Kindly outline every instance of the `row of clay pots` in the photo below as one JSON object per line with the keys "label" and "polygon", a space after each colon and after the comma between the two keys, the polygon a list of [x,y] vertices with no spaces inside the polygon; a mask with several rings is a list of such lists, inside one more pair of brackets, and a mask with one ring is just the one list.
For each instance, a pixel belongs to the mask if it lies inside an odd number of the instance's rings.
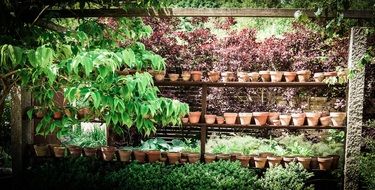
{"label": "row of clay pots", "polygon": [[[64,109],[64,111],[57,111],[53,112],[52,117],[53,119],[58,120],[62,119],[63,115],[66,115],[71,118],[72,114],[68,109]],[[78,119],[81,119],[86,117],[90,115],[91,113],[91,112],[90,108],[85,107],[77,110],[77,115]],[[34,114],[35,118],[37,119],[41,119],[45,116],[48,111],[47,109],[39,108]]]}
{"label": "row of clay pots", "polygon": [[[205,122],[208,124],[215,124],[215,120],[217,124],[223,124],[224,122],[227,124],[235,124],[238,116],[239,116],[241,125],[250,125],[253,116],[256,125],[261,126],[266,125],[266,123],[277,126],[281,125],[286,126],[290,125],[291,120],[294,126],[303,126],[306,119],[308,126],[318,126],[319,121],[322,126],[330,126],[332,121],[333,126],[343,126],[345,121],[346,113],[344,112],[330,112],[330,115],[322,115],[322,113],[318,112],[295,113],[290,115],[288,114],[281,114],[277,112],[254,112],[252,113],[224,113],[224,117],[208,114],[205,115]],[[190,112],[188,118],[182,118],[184,124],[189,122],[193,124],[199,123],[201,112]]]}
{"label": "row of clay pots", "polygon": [[[297,80],[297,78],[299,82],[308,82],[310,79],[311,71],[307,70],[304,70],[295,72],[279,71],[269,71],[249,72],[237,72],[237,77],[239,82],[258,82],[260,77],[262,82],[281,82],[284,76],[286,82],[293,82]],[[235,72],[227,72],[211,71],[207,73],[208,77],[211,82],[218,82],[221,76],[222,82],[230,82],[236,80],[236,76]],[[181,75],[182,81],[189,81],[191,77],[193,81],[200,81],[202,77],[202,71],[184,71]],[[337,72],[324,72],[314,73],[314,78],[315,82],[322,82],[326,77],[337,76]],[[162,81],[165,77],[165,71],[160,71],[158,72],[153,72],[154,76],[157,81]],[[181,74],[172,73],[168,74],[170,81],[177,81]]]}

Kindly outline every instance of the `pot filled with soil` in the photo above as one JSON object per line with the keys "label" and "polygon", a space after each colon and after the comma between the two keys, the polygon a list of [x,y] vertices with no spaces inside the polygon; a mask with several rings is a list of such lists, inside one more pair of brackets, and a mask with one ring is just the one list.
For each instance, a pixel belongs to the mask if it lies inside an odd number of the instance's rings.
{"label": "pot filled with soil", "polygon": [[330,116],[332,121],[333,126],[338,127],[344,126],[345,121],[346,117],[346,112],[330,112]]}
{"label": "pot filled with soil", "polygon": [[267,112],[253,112],[253,116],[255,121],[255,124],[259,126],[262,126],[266,124],[269,113]]}
{"label": "pot filled with soil", "polygon": [[202,72],[200,71],[191,71],[191,76],[193,81],[201,81],[202,76]]}
{"label": "pot filled with soil", "polygon": [[238,114],[236,113],[230,113],[226,112],[228,113],[224,113],[225,123],[228,124],[234,124],[236,123],[236,119]]}
{"label": "pot filled with soil", "polygon": [[242,166],[247,168],[248,167],[249,167],[250,156],[248,155],[239,155],[235,158],[240,161],[241,165]]}
{"label": "pot filled with soil", "polygon": [[308,121],[308,126],[317,126],[319,121],[319,119],[321,115],[321,113],[315,112],[306,112],[305,115],[306,113],[307,123]]}
{"label": "pot filled with soil", "polygon": [[216,115],[210,115],[206,114],[205,116],[205,120],[206,124],[214,124],[216,119]]}
{"label": "pot filled with soil", "polygon": [[311,72],[310,70],[301,70],[303,71],[298,71],[297,73],[299,82],[308,82],[310,78]]}
{"label": "pot filled with soil", "polygon": [[252,117],[252,113],[246,113],[242,112],[244,113],[239,113],[240,121],[241,125],[249,125],[251,122]]}
{"label": "pot filled with soil", "polygon": [[150,151],[146,151],[147,159],[148,157],[148,162],[151,163],[157,162],[159,161],[161,156],[161,152],[158,150],[148,150]]}
{"label": "pot filled with soil", "polygon": [[295,114],[291,114],[292,119],[293,121],[293,125],[296,126],[303,126],[303,125],[305,121],[305,113],[293,113]]}
{"label": "pot filled with soil", "polygon": [[295,80],[297,73],[295,72],[284,72],[285,81],[287,82],[291,82],[295,81]]}
{"label": "pot filled with soil", "polygon": [[282,126],[286,126],[290,125],[291,117],[292,119],[291,115],[283,114],[279,116],[280,121]]}
{"label": "pot filled with soil", "polygon": [[119,149],[118,152],[120,161],[125,162],[130,162],[131,158],[132,150],[124,149]]}
{"label": "pot filled with soil", "polygon": [[271,82],[281,82],[283,74],[283,72],[279,71],[270,71]]}
{"label": "pot filled with soil", "polygon": [[194,124],[199,123],[200,118],[201,114],[201,112],[190,112],[189,115],[189,119],[190,123]]}

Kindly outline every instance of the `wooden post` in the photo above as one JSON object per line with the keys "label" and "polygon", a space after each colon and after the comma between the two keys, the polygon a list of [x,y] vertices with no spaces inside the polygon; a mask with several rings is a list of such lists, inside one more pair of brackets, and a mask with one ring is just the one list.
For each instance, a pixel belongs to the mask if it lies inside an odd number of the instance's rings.
{"label": "wooden post", "polygon": [[[201,103],[202,109],[200,121],[201,123],[205,123],[204,120],[204,115],[206,114],[207,106],[207,94],[208,88],[206,84],[205,83],[202,87],[202,96]],[[206,142],[207,138],[207,127],[208,126],[204,125],[202,126],[201,127],[201,136],[200,140],[201,148],[201,157],[202,161],[204,159],[205,147]]]}
{"label": "wooden post", "polygon": [[[363,119],[364,103],[365,79],[365,69],[364,69],[355,74],[353,78],[349,79],[348,103],[347,116],[347,127],[346,142],[345,155],[344,178],[344,190],[355,190],[359,189],[359,165],[360,149],[362,137],[361,134],[364,123]],[[349,52],[349,68],[355,68],[358,62],[362,57],[366,51],[367,33],[366,28],[356,28],[351,29],[350,43]]]}
{"label": "wooden post", "polygon": [[22,172],[23,167],[22,158],[23,145],[22,136],[22,117],[21,88],[18,86],[14,86],[11,91],[11,138],[12,160],[12,171],[16,178],[19,177]]}
{"label": "wooden post", "polygon": [[23,162],[23,166],[27,165],[29,160],[30,155],[28,154],[28,150],[30,150],[28,146],[34,143],[34,131],[33,133],[34,127],[34,120],[28,118],[26,113],[28,108],[29,108],[33,105],[31,92],[26,90],[22,89],[21,96],[21,105],[22,111],[21,113],[23,118],[22,123],[22,140]]}

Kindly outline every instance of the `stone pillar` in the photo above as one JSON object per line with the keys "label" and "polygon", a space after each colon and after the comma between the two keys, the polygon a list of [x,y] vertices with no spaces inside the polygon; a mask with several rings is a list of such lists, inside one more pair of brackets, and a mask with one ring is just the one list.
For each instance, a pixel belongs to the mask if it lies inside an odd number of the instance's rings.
{"label": "stone pillar", "polygon": [[18,86],[14,86],[11,91],[11,138],[12,160],[12,170],[16,177],[19,177],[19,175],[22,171],[22,165],[23,167],[22,158],[23,148],[22,143],[23,145],[22,138],[22,121],[21,92],[21,88]]}
{"label": "stone pillar", "polygon": [[[361,141],[361,137],[362,127],[364,124],[363,118],[364,104],[365,76],[365,71],[364,69],[355,74],[353,78],[349,79],[349,87],[347,105],[348,103],[347,116],[347,129],[346,140],[345,155],[344,178],[344,190],[355,190],[359,189],[359,161]],[[364,54],[366,50],[367,32],[367,28],[358,28],[356,27],[351,29],[350,43],[349,52],[349,68],[355,68],[355,66]]]}

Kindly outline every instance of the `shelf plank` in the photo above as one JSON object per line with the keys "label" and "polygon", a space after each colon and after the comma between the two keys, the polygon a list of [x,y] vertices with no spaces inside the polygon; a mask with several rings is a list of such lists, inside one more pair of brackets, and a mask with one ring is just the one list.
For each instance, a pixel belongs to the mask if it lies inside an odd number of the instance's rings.
{"label": "shelf plank", "polygon": [[207,126],[207,128],[237,128],[256,129],[298,129],[296,130],[303,129],[311,129],[320,130],[335,129],[344,130],[347,128],[345,127],[341,127],[329,126],[325,127],[319,126],[306,126],[308,125],[300,126],[295,126],[291,125],[287,126],[282,126],[264,125],[266,126],[251,125],[231,124],[210,124],[200,123],[194,124],[186,123],[188,124],[183,124],[184,127],[195,126]]}
{"label": "shelf plank", "polygon": [[328,84],[321,82],[210,82],[196,81],[198,82],[192,81],[170,81],[164,80],[166,81],[155,81],[154,85],[159,86],[201,86],[206,85],[209,87],[250,87],[254,88],[259,87],[324,87],[328,86]]}

